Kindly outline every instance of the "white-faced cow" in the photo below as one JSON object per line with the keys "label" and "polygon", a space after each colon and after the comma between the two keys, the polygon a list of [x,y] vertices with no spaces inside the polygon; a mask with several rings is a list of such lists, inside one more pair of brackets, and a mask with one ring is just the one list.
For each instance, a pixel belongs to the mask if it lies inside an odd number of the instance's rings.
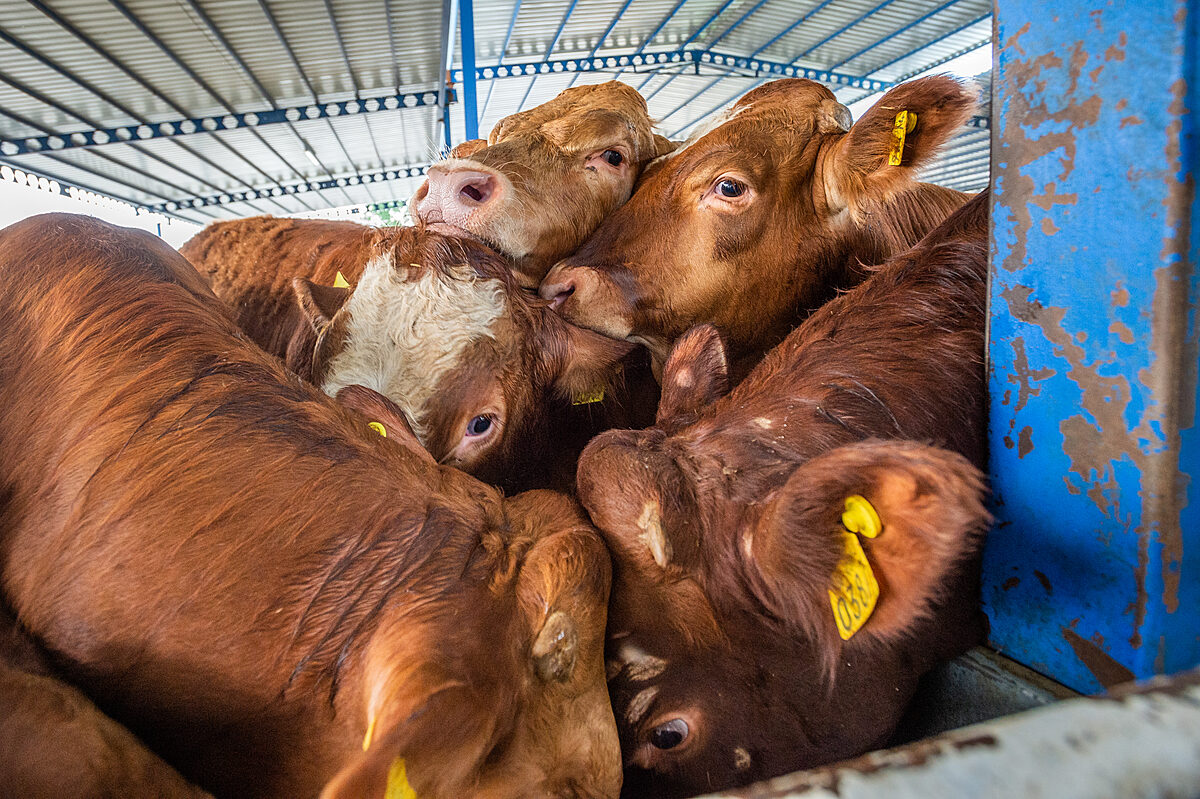
{"label": "white-faced cow", "polygon": [[643,165],[674,147],[668,140],[653,133],[645,101],[636,90],[615,80],[602,84],[570,88],[541,106],[503,118],[493,129],[486,144],[479,140],[456,147],[453,157],[433,165],[410,205],[416,218],[444,232],[477,238],[512,259],[520,281],[527,288],[536,288],[551,265],[575,250],[606,216],[627,200]]}
{"label": "white-faced cow", "polygon": [[245,338],[193,268],[155,237],[75,215],[46,215],[0,230],[0,373],[0,497],[0,589],[4,603],[68,678],[187,777],[218,796],[355,798],[415,794],[425,799],[477,797],[616,797],[620,784],[619,750],[603,674],[602,646],[611,566],[603,543],[576,504],[553,492],[503,493],[430,458],[388,399],[358,385],[341,392],[354,413],[299,379]]}
{"label": "white-faced cow", "polygon": [[987,197],[981,194],[911,250],[882,265],[864,283],[818,309],[727,395],[725,353],[715,327],[700,325],[681,337],[666,363],[658,425],[646,431],[608,431],[589,444],[579,463],[579,495],[615,555],[608,651],[610,682],[632,795],[691,795],[855,755],[886,742],[923,672],[983,638],[978,599],[978,553],[988,516],[982,503],[985,430],[983,348],[986,266]]}
{"label": "white-faced cow", "polygon": [[[399,405],[434,458],[511,490],[572,484],[575,458],[592,433],[634,420],[633,403],[613,390],[623,358],[634,346],[567,323],[542,300],[520,289],[502,257],[476,242],[416,227],[370,228],[350,222],[259,217],[211,224],[180,249],[233,309],[238,324],[258,344],[334,397],[344,386],[359,384],[381,393]],[[333,287],[339,271],[352,288]],[[604,398],[596,404],[580,404],[580,398]]]}
{"label": "white-faced cow", "polygon": [[[712,128],[699,132],[675,152],[649,166],[630,201],[615,211],[577,253],[553,268],[539,290],[570,320],[615,337],[647,344],[660,368],[673,341],[694,324],[710,321],[725,335],[734,373],[739,377],[810,311],[866,275],[860,264],[876,264],[908,248],[967,199],[959,192],[914,182],[913,175],[966,120],[975,106],[974,92],[956,80],[939,75],[895,87],[852,126],[849,112],[825,86],[803,79],[778,80],[748,93]],[[895,124],[899,114],[905,135],[901,152]]]}

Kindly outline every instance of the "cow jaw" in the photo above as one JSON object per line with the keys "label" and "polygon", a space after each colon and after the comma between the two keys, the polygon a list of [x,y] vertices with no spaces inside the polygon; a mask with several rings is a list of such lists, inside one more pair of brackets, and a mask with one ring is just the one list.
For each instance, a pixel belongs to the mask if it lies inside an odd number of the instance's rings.
{"label": "cow jaw", "polygon": [[339,314],[345,314],[344,348],[330,359],[321,388],[333,397],[345,386],[361,384],[396,402],[407,415],[419,440],[428,447],[427,416],[442,378],[458,364],[465,350],[474,342],[485,337],[494,338],[495,324],[508,308],[501,280],[480,278],[466,265],[445,270],[427,268],[411,280],[403,267],[397,269],[389,254],[370,261],[357,286]]}

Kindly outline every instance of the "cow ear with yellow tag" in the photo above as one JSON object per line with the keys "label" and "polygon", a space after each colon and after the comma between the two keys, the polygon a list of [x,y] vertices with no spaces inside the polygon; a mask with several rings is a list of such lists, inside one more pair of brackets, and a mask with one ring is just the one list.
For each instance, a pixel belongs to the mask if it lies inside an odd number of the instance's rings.
{"label": "cow ear with yellow tag", "polygon": [[883,200],[890,194],[914,185],[916,169],[929,163],[946,143],[958,133],[976,110],[979,91],[976,86],[947,75],[935,75],[904,83],[891,89],[853,124],[845,135],[835,135],[821,146],[828,149],[822,176],[830,213],[835,214],[847,208],[854,209]]}
{"label": "cow ear with yellow tag", "polygon": [[342,405],[355,411],[363,417],[364,430],[371,432],[372,437],[384,438],[399,444],[430,464],[434,464],[434,459],[415,434],[407,416],[402,409],[389,399],[375,391],[360,385],[351,385],[343,388],[337,393],[336,400]]}
{"label": "cow ear with yellow tag", "polygon": [[983,503],[983,479],[979,471],[960,455],[928,445],[901,441],[868,441],[838,447],[800,466],[767,505],[742,550],[760,579],[755,581],[760,600],[773,614],[809,632],[828,655],[859,639],[891,640],[905,634],[958,577],[965,562],[979,550],[989,517]]}
{"label": "cow ear with yellow tag", "polygon": [[327,286],[315,283],[307,278],[299,277],[293,279],[293,287],[300,309],[314,330],[318,333],[330,323],[350,295],[352,290],[348,286]]}
{"label": "cow ear with yellow tag", "polygon": [[538,343],[544,366],[553,373],[553,385],[558,394],[576,405],[586,405],[602,401],[620,369],[622,359],[632,350],[634,345],[628,342],[610,338],[601,334],[569,323],[554,313],[547,313],[544,318],[544,324],[538,333],[540,337]]}

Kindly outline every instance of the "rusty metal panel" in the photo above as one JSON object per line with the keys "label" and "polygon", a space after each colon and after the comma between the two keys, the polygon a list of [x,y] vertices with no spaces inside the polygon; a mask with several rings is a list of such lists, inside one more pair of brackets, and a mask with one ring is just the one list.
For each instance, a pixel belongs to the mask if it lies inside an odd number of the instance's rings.
{"label": "rusty metal panel", "polygon": [[1175,799],[1200,796],[1200,672],[1190,672],[1106,697],[1073,699],[829,766],[796,773],[745,788],[711,795],[706,799],[924,799],[947,797],[1047,799]]}
{"label": "rusty metal panel", "polygon": [[1200,437],[1197,430],[1197,272],[1200,219],[1197,208],[1200,0],[1046,4],[1032,0],[1000,0],[996,6],[990,356],[991,467],[997,524],[985,551],[984,603],[992,623],[992,643],[1004,653],[1080,691],[1091,692],[1127,679],[1182,670],[1200,662]]}

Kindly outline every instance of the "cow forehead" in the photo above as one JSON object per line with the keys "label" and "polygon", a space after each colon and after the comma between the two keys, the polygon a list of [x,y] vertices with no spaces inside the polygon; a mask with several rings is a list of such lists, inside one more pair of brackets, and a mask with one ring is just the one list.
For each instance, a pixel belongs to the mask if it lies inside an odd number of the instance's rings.
{"label": "cow forehead", "polygon": [[798,140],[811,137],[815,128],[814,115],[797,114],[795,108],[773,104],[736,105],[698,129],[677,149],[661,157],[660,161],[673,164],[694,163],[695,159],[724,152],[735,160],[770,163],[785,160],[788,153],[798,148]]}
{"label": "cow forehead", "polygon": [[346,347],[331,359],[322,389],[331,396],[347,385],[358,384],[371,388],[396,402],[408,414],[418,438],[427,445],[426,420],[443,378],[455,368],[470,345],[484,336],[494,338],[497,323],[509,310],[504,285],[500,279],[480,277],[468,264],[414,269],[418,275],[410,279],[406,269],[397,269],[390,254],[379,256],[368,263],[355,289],[340,313],[346,315]]}

